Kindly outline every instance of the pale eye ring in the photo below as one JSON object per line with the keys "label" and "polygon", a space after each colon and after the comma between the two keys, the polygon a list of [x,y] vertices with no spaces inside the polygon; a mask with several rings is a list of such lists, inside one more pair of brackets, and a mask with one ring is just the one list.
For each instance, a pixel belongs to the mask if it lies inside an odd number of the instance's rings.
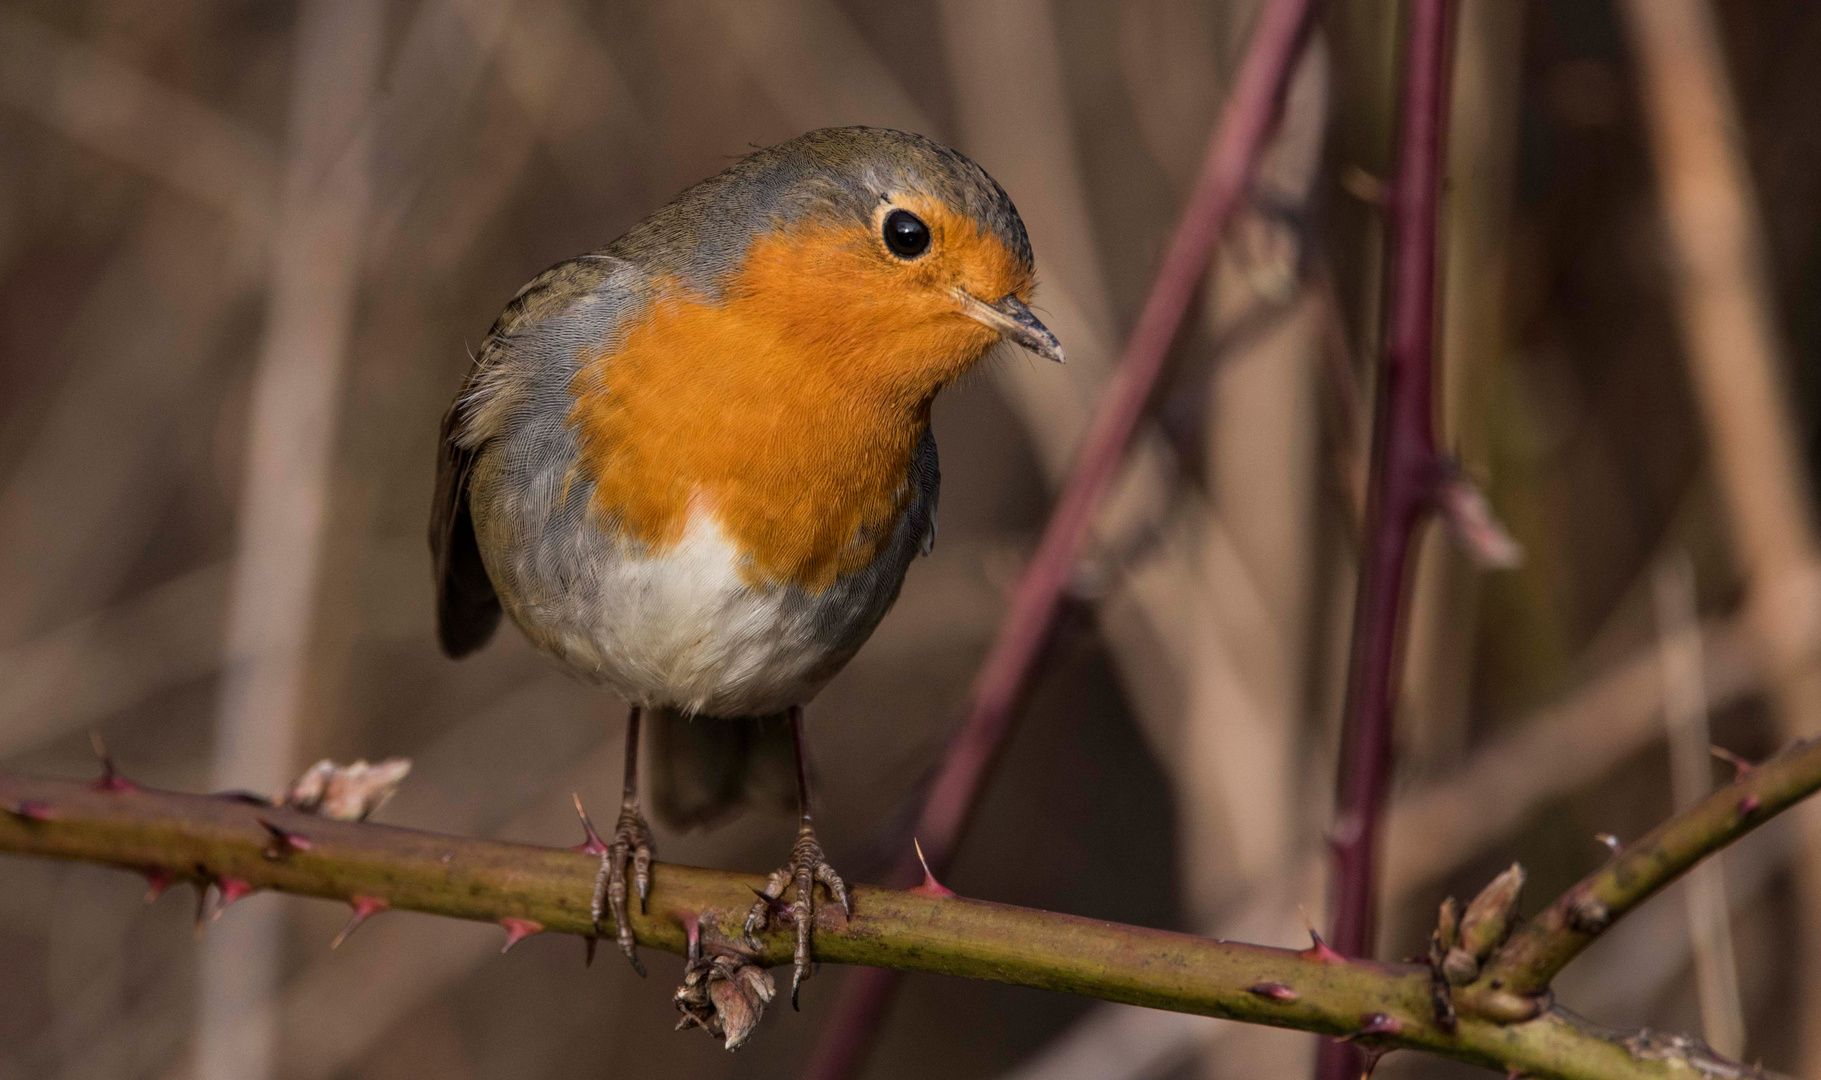
{"label": "pale eye ring", "polygon": [[914,259],[926,252],[931,244],[931,234],[927,225],[916,215],[904,209],[893,209],[884,219],[882,233],[887,247],[897,256],[907,259]]}

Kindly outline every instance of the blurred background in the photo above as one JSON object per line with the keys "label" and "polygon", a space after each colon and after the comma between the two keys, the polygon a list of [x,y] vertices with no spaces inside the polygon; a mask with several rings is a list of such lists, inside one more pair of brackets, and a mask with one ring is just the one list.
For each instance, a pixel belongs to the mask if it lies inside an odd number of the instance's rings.
{"label": "blurred background", "polygon": [[[549,264],[600,245],[746,150],[832,123],[903,126],[954,144],[995,174],[1022,210],[1039,257],[1039,308],[1070,351],[1062,370],[1008,351],[943,396],[934,417],[945,464],[941,539],[871,643],[809,711],[825,843],[848,879],[875,880],[896,856],[910,800],[941,748],[1159,259],[1258,9],[1257,0],[662,0],[628,4],[574,0],[5,0],[0,5],[0,754],[6,769],[89,776],[98,731],[129,776],[156,787],[274,791],[317,758],[411,757],[415,770],[379,821],[554,844],[578,840],[570,792],[611,818],[625,710],[557,673],[512,631],[459,665],[434,647],[426,528],[439,420],[491,321],[519,285]],[[1673,810],[1672,747],[1768,754],[1781,739],[1739,617],[1745,588],[1681,336],[1639,72],[1619,9],[1579,0],[1464,0],[1457,28],[1446,213],[1440,415],[1445,439],[1527,554],[1520,569],[1485,572],[1440,528],[1424,535],[1407,635],[1397,778],[1385,855],[1381,955],[1419,952],[1443,895],[1468,896],[1514,858],[1531,870],[1530,910],[1605,859],[1597,833],[1634,838]],[[1387,0],[1341,0],[1322,19],[1248,209],[1233,226],[1170,379],[1103,516],[1064,631],[948,884],[969,896],[1289,946],[1324,917],[1320,856],[1330,816],[1378,333],[1383,224],[1375,204],[1390,162],[1399,8]],[[145,906],[139,879],[97,867],[0,861],[0,1079],[243,1080],[797,1076],[848,973],[827,967],[736,1056],[670,1026],[678,959],[648,952],[645,982],[609,951],[589,970],[574,939],[538,936],[500,957],[498,928],[388,913],[331,953],[342,907],[258,894],[194,936],[186,891]],[[1672,888],[1599,943],[1558,982],[1559,999],[1603,1023],[1695,1031],[1751,1060],[1794,1071],[1816,982],[1791,943],[1816,940],[1821,912],[1794,899],[1809,847],[1783,819],[1726,852],[1722,888]],[[1315,1039],[987,984],[909,976],[866,1075],[1088,1080],[1306,1075]],[[1813,459],[1821,242],[1820,9],[1797,0],[1718,4],[1799,443]],[[787,850],[793,822],[757,810],[708,835],[659,835],[661,858],[764,872]],[[1398,1053],[1380,1075],[1474,1076],[1466,1067]]]}

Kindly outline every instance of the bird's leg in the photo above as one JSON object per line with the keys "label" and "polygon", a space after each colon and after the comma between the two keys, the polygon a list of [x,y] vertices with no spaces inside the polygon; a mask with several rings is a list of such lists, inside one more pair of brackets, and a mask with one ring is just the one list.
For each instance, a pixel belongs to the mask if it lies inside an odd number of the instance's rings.
{"label": "bird's leg", "polygon": [[[765,892],[752,906],[745,923],[745,933],[749,940],[755,932],[767,928],[775,908],[788,911],[795,930],[795,946],[791,994],[793,1009],[797,1007],[799,986],[810,970],[810,943],[815,911],[815,887],[819,882],[841,906],[845,915],[852,916],[852,902],[843,881],[826,860],[813,828],[801,706],[793,706],[789,713],[795,756],[800,813],[800,824],[789,865],[771,874]],[[794,894],[787,908],[778,903],[787,888]]]}
{"label": "bird's leg", "polygon": [[598,933],[604,909],[611,912],[616,927],[618,944],[642,977],[646,972],[638,957],[629,915],[627,878],[629,869],[643,914],[650,887],[650,868],[653,856],[651,832],[640,810],[637,792],[637,779],[641,710],[634,705],[629,712],[626,737],[623,799],[613,838],[602,858],[602,864],[597,876],[591,909],[594,926]]}

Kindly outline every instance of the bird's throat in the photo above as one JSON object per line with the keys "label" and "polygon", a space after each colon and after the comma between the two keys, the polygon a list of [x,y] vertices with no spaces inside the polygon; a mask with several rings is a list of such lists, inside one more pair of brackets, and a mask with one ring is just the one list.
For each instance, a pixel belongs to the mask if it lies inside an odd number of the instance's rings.
{"label": "bird's throat", "polygon": [[708,513],[743,556],[742,574],[754,586],[795,585],[815,592],[870,564],[889,543],[910,499],[912,456],[928,425],[930,401],[937,387],[895,376],[904,364],[875,354],[905,342],[867,341],[865,334],[796,334],[755,301],[734,299],[719,303],[691,300],[657,302],[613,350],[586,363],[575,379],[571,423],[579,435],[581,475],[594,482],[592,509],[604,526],[658,555],[680,542],[693,514]]}

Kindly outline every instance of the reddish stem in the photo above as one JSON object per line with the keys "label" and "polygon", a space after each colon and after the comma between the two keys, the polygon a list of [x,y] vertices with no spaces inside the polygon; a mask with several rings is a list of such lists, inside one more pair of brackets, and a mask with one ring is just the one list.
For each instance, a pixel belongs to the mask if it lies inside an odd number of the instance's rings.
{"label": "reddish stem", "polygon": [[[1406,594],[1407,563],[1416,530],[1431,509],[1442,470],[1436,447],[1433,413],[1433,366],[1436,313],[1436,249],[1441,167],[1446,116],[1452,0],[1412,0],[1407,17],[1406,71],[1401,103],[1397,173],[1388,198],[1394,264],[1388,278],[1388,324],[1382,356],[1371,460],[1365,551],[1361,566],[1345,716],[1339,809],[1333,837],[1333,947],[1347,956],[1368,956],[1373,948],[1378,840],[1390,775],[1399,636]],[[1318,1074],[1323,1080],[1352,1080],[1364,1064],[1356,1047],[1331,1042],[1324,1047]]]}
{"label": "reddish stem", "polygon": [[[967,719],[946,751],[913,832],[936,876],[944,873],[1019,712],[1033,675],[1053,635],[1065,592],[1089,538],[1093,516],[1147,408],[1221,234],[1247,190],[1258,157],[1275,126],[1284,92],[1315,10],[1316,0],[1271,0],[1262,13],[1237,78],[1214,133],[1198,179],[1161,268],[1098,411],[1085,435],[1074,467],[973,688]],[[809,1075],[817,1080],[844,1080],[856,1073],[889,1002],[897,975],[882,969],[868,969],[851,979],[812,1061]],[[922,866],[908,851],[895,874],[905,885],[921,879]]]}

